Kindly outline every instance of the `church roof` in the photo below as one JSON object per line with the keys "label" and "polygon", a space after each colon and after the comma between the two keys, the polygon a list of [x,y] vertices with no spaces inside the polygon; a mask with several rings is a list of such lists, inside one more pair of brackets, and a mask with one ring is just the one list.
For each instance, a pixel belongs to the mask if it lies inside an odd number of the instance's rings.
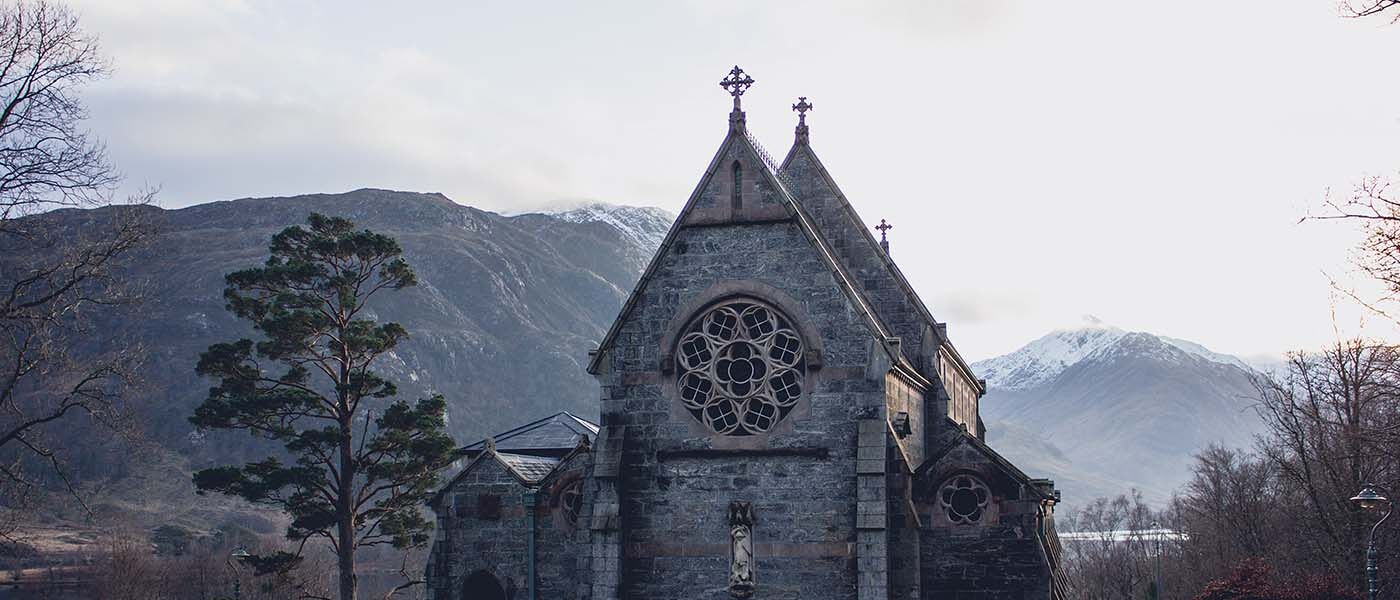
{"label": "church roof", "polygon": [[854,279],[828,244],[812,219],[795,199],[768,153],[747,132],[744,115],[736,105],[735,111],[731,114],[729,132],[682,210],[627,299],[617,317],[596,350],[591,354],[587,369],[589,373],[597,374],[602,360],[613,345],[624,323],[638,302],[664,257],[669,251],[680,231],[687,226],[687,217],[693,212],[698,200],[718,171],[725,156],[736,146],[765,181],[776,193],[777,199],[797,227],[812,244],[835,278],[842,293],[850,300],[893,363],[900,364],[902,356],[891,344],[893,334],[872,307]]}
{"label": "church roof", "polygon": [[[866,226],[810,145],[809,129],[803,117],[797,127],[795,141],[779,168],[780,175],[794,183],[795,187],[804,188],[810,193],[815,186],[823,186],[830,194],[837,210],[846,221],[857,225],[851,228],[840,221],[826,224],[835,227],[848,227],[859,232],[839,232],[847,235],[854,233],[855,243],[869,255],[877,257],[881,275],[888,277],[907,300],[909,305],[917,314],[921,323],[941,338],[936,341],[944,346],[975,386],[983,386],[966,362],[939,329],[937,320],[888,253],[875,238],[870,228]],[[903,339],[903,348],[912,348],[922,342],[923,327],[912,329],[890,321],[890,316],[882,315]],[[793,182],[794,165],[805,160],[810,166],[807,179]],[[800,204],[809,200],[801,189],[794,189]],[[873,293],[864,280],[856,279],[867,294]],[[848,246],[844,249],[848,255],[855,249]],[[930,348],[919,348],[926,353],[932,352]],[[862,278],[872,274],[862,270]],[[823,229],[826,234],[839,233]],[[794,105],[795,110],[802,105]]]}
{"label": "church roof", "polygon": [[482,464],[494,463],[499,464],[522,485],[531,488],[538,487],[563,463],[579,453],[588,452],[590,445],[599,432],[599,425],[565,411],[555,414],[504,432],[499,435],[459,449],[458,453],[468,459],[467,464],[432,495],[427,504],[436,508],[445,493]]}
{"label": "church roof", "polygon": [[497,456],[501,462],[507,466],[515,475],[529,484],[537,484],[550,474],[560,462],[559,458],[524,455],[498,452]]}
{"label": "church roof", "polygon": [[[600,427],[596,424],[566,411],[562,411],[555,414],[512,429],[493,436],[497,451],[504,454],[540,456],[538,455],[561,456],[579,445],[581,436],[587,436],[591,442],[596,437]],[[486,439],[462,448],[458,452],[465,454],[474,454],[486,449]]]}

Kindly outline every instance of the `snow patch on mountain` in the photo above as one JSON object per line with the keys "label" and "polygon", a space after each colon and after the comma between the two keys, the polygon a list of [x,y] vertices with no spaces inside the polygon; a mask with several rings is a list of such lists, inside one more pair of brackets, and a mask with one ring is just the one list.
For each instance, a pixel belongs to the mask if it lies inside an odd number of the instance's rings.
{"label": "snow patch on mountain", "polygon": [[974,371],[987,380],[989,386],[1015,390],[1032,388],[1048,382],[1066,369],[1121,338],[1128,332],[1115,327],[1094,324],[1088,327],[1070,330],[1058,330],[1044,336],[1011,353],[998,357],[977,362],[972,365]]}
{"label": "snow patch on mountain", "polygon": [[664,238],[675,216],[660,208],[613,205],[605,203],[595,202],[556,212],[544,213],[569,222],[576,223],[601,222],[612,226],[641,247],[648,248],[657,248]]}
{"label": "snow patch on mountain", "polygon": [[1249,372],[1254,371],[1248,364],[1236,357],[1212,351],[1197,343],[1144,332],[1132,332],[1104,324],[1096,319],[1088,319],[1089,325],[1081,328],[1054,331],[1009,354],[977,362],[972,365],[973,370],[988,381],[988,386],[1010,390],[1026,390],[1048,383],[1072,366],[1082,361],[1104,359],[1114,354],[1138,352],[1158,355],[1164,359],[1178,359],[1169,348],[1210,362],[1235,366]]}

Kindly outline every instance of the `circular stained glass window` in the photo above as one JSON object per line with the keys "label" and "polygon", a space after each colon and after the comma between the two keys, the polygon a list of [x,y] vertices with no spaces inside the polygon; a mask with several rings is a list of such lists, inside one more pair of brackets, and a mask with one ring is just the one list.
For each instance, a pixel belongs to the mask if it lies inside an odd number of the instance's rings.
{"label": "circular stained glass window", "polygon": [[976,478],[966,475],[960,475],[952,478],[945,483],[940,490],[938,498],[940,506],[946,513],[949,520],[956,524],[970,524],[980,522],[988,506],[991,496],[986,486]]}
{"label": "circular stained glass window", "polygon": [[695,418],[716,434],[741,436],[766,433],[789,413],[801,396],[805,382],[805,365],[802,341],[788,318],[771,306],[751,299],[730,301],[706,310],[691,322],[680,339],[676,353],[679,393],[683,405]]}

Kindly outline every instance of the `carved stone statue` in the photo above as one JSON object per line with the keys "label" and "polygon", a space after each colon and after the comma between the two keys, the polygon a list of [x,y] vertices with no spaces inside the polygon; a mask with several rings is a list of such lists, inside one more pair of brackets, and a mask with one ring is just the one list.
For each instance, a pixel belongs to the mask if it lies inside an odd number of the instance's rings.
{"label": "carved stone statue", "polygon": [[734,501],[729,505],[729,519],[731,530],[731,564],[728,589],[731,595],[737,598],[748,598],[752,596],[754,589],[753,549],[752,528],[754,521],[751,503]]}

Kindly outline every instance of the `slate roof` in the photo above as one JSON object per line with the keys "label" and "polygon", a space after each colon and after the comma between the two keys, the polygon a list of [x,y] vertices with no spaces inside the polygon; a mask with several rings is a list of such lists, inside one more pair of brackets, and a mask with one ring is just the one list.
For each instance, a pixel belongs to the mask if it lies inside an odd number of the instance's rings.
{"label": "slate roof", "polygon": [[530,484],[538,483],[551,473],[554,468],[559,464],[560,459],[556,458],[504,453],[498,451],[497,455],[500,460],[520,478]]}
{"label": "slate roof", "polygon": [[[595,440],[599,430],[599,425],[565,411],[555,414],[501,433],[494,436],[497,452],[504,454],[559,457],[574,449],[579,443],[580,437],[586,435],[590,441]],[[460,448],[460,453],[471,455],[480,453],[485,447],[485,440]]]}

